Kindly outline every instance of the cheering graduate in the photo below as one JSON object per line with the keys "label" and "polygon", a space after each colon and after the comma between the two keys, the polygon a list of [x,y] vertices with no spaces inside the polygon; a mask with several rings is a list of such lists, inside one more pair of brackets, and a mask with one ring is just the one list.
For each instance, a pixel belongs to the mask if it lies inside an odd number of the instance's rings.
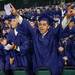
{"label": "cheering graduate", "polygon": [[[65,50],[65,54],[67,58],[67,65],[72,65],[70,66],[74,65],[75,67],[75,58],[74,60],[75,56],[75,51],[74,53],[75,49],[74,47],[75,37],[75,18],[73,17],[69,17],[71,18],[66,18],[67,24],[67,26],[65,23],[66,27],[63,31],[62,34],[62,38],[65,40],[62,40],[66,43],[65,47],[66,49]],[[69,20],[68,21],[68,19],[69,19]],[[64,21],[63,20],[63,22],[64,22]],[[68,22],[69,22],[69,23],[68,24]]]}
{"label": "cheering graduate", "polygon": [[[64,29],[66,26],[67,25],[62,24],[62,27],[59,25],[57,27],[53,27],[52,24],[53,24],[53,20],[45,14],[46,15],[41,15],[39,18],[39,20],[38,25],[31,28],[30,26],[28,27],[32,35],[33,47],[34,45],[33,54],[33,70],[36,71],[40,68],[42,67],[46,67],[51,71],[52,75],[61,75],[62,70],[64,66],[62,65],[64,65],[63,60],[60,56],[60,50],[58,48],[59,44],[58,41],[59,43],[59,38],[62,36],[58,35],[62,33],[62,28]],[[72,13],[68,14],[68,15],[72,15],[70,14]]]}
{"label": "cheering graduate", "polygon": [[[15,46],[15,52],[16,52],[16,62],[17,62],[17,68],[19,68],[19,69],[25,69],[26,68],[26,69],[29,69],[29,66],[28,65],[29,65],[29,49],[30,49],[30,39],[29,38],[30,35],[28,35],[29,32],[27,32],[27,29],[25,30],[25,28],[28,28],[26,27],[29,23],[27,21],[22,19],[22,17],[19,18],[19,17],[17,17],[12,15],[9,18],[10,19],[10,24],[13,30],[11,39],[13,39],[13,42]],[[20,20],[19,19],[20,19]],[[21,23],[20,23],[21,22]],[[27,24],[27,25],[26,24]],[[10,37],[10,36],[9,37]],[[13,38],[12,37],[13,37]],[[27,71],[28,71],[28,70]]]}
{"label": "cheering graduate", "polygon": [[32,57],[33,61],[33,70],[34,72],[41,68],[41,67],[45,67],[49,69],[52,74],[53,75],[61,75],[62,69],[63,69],[63,65],[62,60],[61,62],[58,52],[59,54],[58,47],[58,43],[59,35],[58,37],[61,27],[59,26],[55,28],[53,27],[55,26],[52,26],[54,20],[46,15],[42,14],[44,15],[42,15],[39,17],[39,21],[38,25],[36,25],[33,27],[28,25],[28,29],[30,30],[32,38],[33,44],[33,59]]}
{"label": "cheering graduate", "polygon": [[[31,44],[31,36],[29,32],[27,27],[29,23],[26,19],[23,19],[21,16],[18,15],[18,13],[16,12],[16,9],[14,8],[13,5],[11,4],[11,15],[9,15],[9,19],[10,19],[10,24],[13,30],[14,30],[14,33],[15,33],[15,38],[17,38],[17,39],[15,39],[15,41],[13,40],[15,44],[16,49],[15,50],[18,50],[18,52],[16,52],[16,56],[17,56],[16,61],[18,60],[17,65],[18,65],[18,67],[20,69],[21,67],[24,68],[24,69],[27,68],[27,70],[29,75],[32,75],[33,73],[32,73],[32,62],[31,62],[31,58],[32,56],[29,55],[32,55],[32,52],[30,52],[31,46],[32,44]],[[23,60],[23,57],[25,58],[25,61]],[[17,36],[17,33],[19,33],[19,35]],[[19,59],[19,56],[20,56],[20,58],[22,58],[22,59]],[[21,36],[24,36],[21,38]],[[28,62],[26,63],[26,61]],[[18,63],[19,61],[20,63]],[[13,15],[11,16],[11,15]],[[12,17],[13,16],[13,18]],[[23,34],[21,35],[21,34]],[[27,51],[27,50],[29,50]],[[22,56],[24,56],[22,57]],[[30,45],[31,44],[31,45]],[[22,61],[21,60],[22,60]],[[26,66],[26,67],[25,67]]]}

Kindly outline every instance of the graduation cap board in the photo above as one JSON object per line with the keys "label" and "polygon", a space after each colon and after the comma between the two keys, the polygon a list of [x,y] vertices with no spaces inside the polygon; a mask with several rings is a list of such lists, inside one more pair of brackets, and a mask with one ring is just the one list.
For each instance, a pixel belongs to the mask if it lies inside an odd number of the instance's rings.
{"label": "graduation cap board", "polygon": [[49,16],[50,15],[45,14],[41,14],[39,18],[38,19],[39,23],[41,20],[44,20],[48,22],[48,24],[52,26],[53,24],[54,21],[55,23],[54,19]]}

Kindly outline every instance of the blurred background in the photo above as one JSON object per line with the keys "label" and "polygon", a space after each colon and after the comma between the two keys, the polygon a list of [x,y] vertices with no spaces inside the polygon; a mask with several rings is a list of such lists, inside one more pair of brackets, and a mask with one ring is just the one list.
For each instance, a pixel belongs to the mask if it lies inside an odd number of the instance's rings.
{"label": "blurred background", "polygon": [[55,4],[53,5],[60,4],[63,2],[66,3],[70,2],[74,2],[75,0],[0,0],[0,10],[4,10],[3,9],[4,4],[8,3],[12,3],[16,8],[20,8],[31,7],[39,6],[50,5]]}

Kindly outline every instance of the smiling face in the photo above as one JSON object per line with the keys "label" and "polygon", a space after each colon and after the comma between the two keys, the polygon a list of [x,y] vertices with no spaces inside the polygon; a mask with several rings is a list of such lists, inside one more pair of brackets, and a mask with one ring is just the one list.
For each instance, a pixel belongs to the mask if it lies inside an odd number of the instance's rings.
{"label": "smiling face", "polygon": [[10,22],[10,24],[12,28],[16,28],[18,24],[18,23],[17,19],[12,19]]}
{"label": "smiling face", "polygon": [[41,34],[43,34],[47,32],[49,28],[49,25],[47,21],[46,20],[42,20],[38,23],[38,27]]}

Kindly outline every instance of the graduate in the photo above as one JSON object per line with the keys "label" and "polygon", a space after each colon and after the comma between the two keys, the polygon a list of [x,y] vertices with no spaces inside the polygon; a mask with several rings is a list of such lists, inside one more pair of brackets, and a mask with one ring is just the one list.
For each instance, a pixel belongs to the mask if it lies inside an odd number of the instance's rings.
{"label": "graduate", "polygon": [[74,56],[75,58],[74,54],[75,56],[74,49],[74,45],[75,31],[75,18],[73,17],[71,17],[70,21],[66,28],[64,29],[62,33],[62,37],[64,40],[66,44],[67,45],[64,44],[66,48],[65,50],[65,54],[67,58],[67,65],[74,66],[75,66],[75,61]]}
{"label": "graduate", "polygon": [[[1,50],[3,50],[3,61],[4,65],[3,66],[3,70],[5,75],[13,75],[12,69],[10,65],[12,65],[13,61],[13,60],[10,56],[9,52],[7,52],[8,48],[8,45],[5,43],[7,43],[7,39],[2,39],[1,42],[1,47],[2,45]],[[8,63],[8,64],[7,65],[7,63]],[[9,66],[10,66],[10,67],[9,68]]]}
{"label": "graduate", "polygon": [[[63,59],[67,60],[67,59],[65,56],[64,58],[60,57],[60,53],[61,51],[59,48],[58,50],[59,42],[58,44],[59,40],[59,35],[61,32],[61,30],[63,28],[65,28],[65,25],[62,24],[62,27],[61,29],[61,27],[61,26],[53,27],[52,24],[52,19],[49,19],[49,17],[45,15],[41,16],[40,16],[38,25],[34,27],[33,28],[29,27],[30,30],[32,35],[33,47],[34,47],[33,52],[33,69],[34,71],[38,71],[41,67],[45,67],[49,69],[50,70],[52,75],[61,75],[62,71],[64,66]],[[62,53],[64,49],[62,47],[62,51]]]}
{"label": "graduate", "polygon": [[[20,44],[25,41],[22,41],[22,39],[21,40],[22,42],[20,42],[18,43],[18,41],[15,41],[16,43],[15,43],[16,49],[15,50],[19,50],[18,52],[16,52],[17,59],[16,60],[18,59],[18,62],[17,63],[18,63],[18,66],[17,66],[19,69],[21,69],[21,67],[25,69],[26,68],[28,72],[28,75],[33,75],[33,73],[32,73],[32,62],[31,62],[31,59],[32,58],[31,55],[33,54],[30,51],[31,50],[31,46],[32,44],[31,44],[31,38],[30,37],[32,36],[30,34],[28,30],[27,27],[29,23],[28,22],[26,19],[24,19],[17,13],[16,9],[13,7],[13,5],[11,4],[11,15],[8,16],[10,19],[12,21],[12,19],[10,17],[12,14],[14,17],[13,19],[15,19],[15,21],[13,20],[13,22],[10,22],[10,25],[13,25],[11,26],[14,31],[16,35],[17,34],[17,31],[16,30],[18,30],[19,33],[22,34],[22,36],[25,36],[23,37],[24,40],[26,39],[25,43],[24,44]],[[22,56],[23,55],[23,57],[25,58],[25,61],[24,62]],[[19,56],[21,56],[19,61]],[[20,41],[19,39],[16,39]],[[28,51],[25,51],[25,50],[28,50]],[[31,45],[29,45],[30,43]],[[20,47],[18,47],[19,45]],[[26,44],[26,45],[23,45]],[[26,63],[27,60],[27,63]],[[26,37],[24,38],[24,37]],[[16,45],[16,44],[18,44]],[[27,46],[25,47],[25,46]],[[30,47],[28,48],[28,47]],[[26,64],[28,64],[26,65]],[[11,23],[12,23],[12,24]],[[15,24],[16,23],[16,24]],[[15,25],[16,25],[16,26]],[[14,27],[15,26],[15,27]],[[26,42],[27,41],[27,42]],[[29,43],[28,42],[29,42]],[[21,45],[21,46],[20,46]],[[20,48],[21,47],[21,48]],[[25,49],[26,48],[26,49]],[[21,52],[20,52],[21,51]],[[25,53],[26,53],[26,54]],[[22,59],[21,59],[22,58]],[[22,61],[21,60],[22,60]],[[19,62],[19,63],[18,63]],[[25,63],[25,64],[24,64]],[[26,67],[25,67],[26,66]],[[30,67],[31,66],[31,67]]]}
{"label": "graduate", "polygon": [[53,22],[54,20],[45,14],[44,14],[40,16],[39,19],[39,23],[33,27],[28,25],[28,27],[31,33],[33,45],[33,58],[32,56],[33,62],[33,70],[34,72],[38,71],[41,67],[46,67],[50,71],[52,75],[61,75],[63,67],[63,65],[62,60],[61,62],[58,52],[59,54],[58,47],[58,43],[59,39],[58,41],[59,36],[58,35],[60,31],[60,26],[59,26],[55,28],[54,29]]}
{"label": "graduate", "polygon": [[11,38],[8,38],[9,33],[11,29],[9,25],[9,21],[8,18],[7,20],[5,16],[4,21],[4,25],[2,29],[3,29],[2,32],[3,36],[1,41],[1,45],[3,45],[3,48],[2,48],[4,52],[4,69],[5,75],[13,75],[13,74],[12,70],[15,68],[14,57],[15,59],[14,53],[12,49],[13,45],[11,41],[8,40]]}
{"label": "graduate", "polygon": [[[74,20],[75,10],[71,8],[67,10],[67,14],[66,15],[62,21],[62,29],[63,27],[61,35],[62,33],[62,36],[61,36],[63,40],[62,40],[64,48],[62,52],[63,53],[65,54],[62,55],[65,62],[66,60],[66,63],[64,64],[69,65],[74,65],[74,58],[72,57],[74,53],[71,51],[74,51],[73,46],[73,41],[72,40],[74,37],[75,32],[74,34],[75,30],[74,32],[75,25],[74,27],[75,23],[74,21],[75,19]],[[63,55],[64,55],[64,56],[63,57]]]}
{"label": "graduate", "polygon": [[[19,69],[26,69],[29,73],[30,74],[32,73],[28,71],[29,67],[29,53],[30,45],[30,41],[29,36],[31,36],[27,34],[30,33],[26,30],[28,29],[24,29],[28,27],[25,27],[29,24],[25,19],[24,21],[22,17],[20,17],[20,18],[16,16],[12,15],[8,18],[10,19],[10,24],[13,30],[12,34],[13,32],[13,38],[11,39],[14,39],[13,42],[15,46],[16,57],[17,67]],[[27,24],[27,25],[26,26],[26,24]]]}

